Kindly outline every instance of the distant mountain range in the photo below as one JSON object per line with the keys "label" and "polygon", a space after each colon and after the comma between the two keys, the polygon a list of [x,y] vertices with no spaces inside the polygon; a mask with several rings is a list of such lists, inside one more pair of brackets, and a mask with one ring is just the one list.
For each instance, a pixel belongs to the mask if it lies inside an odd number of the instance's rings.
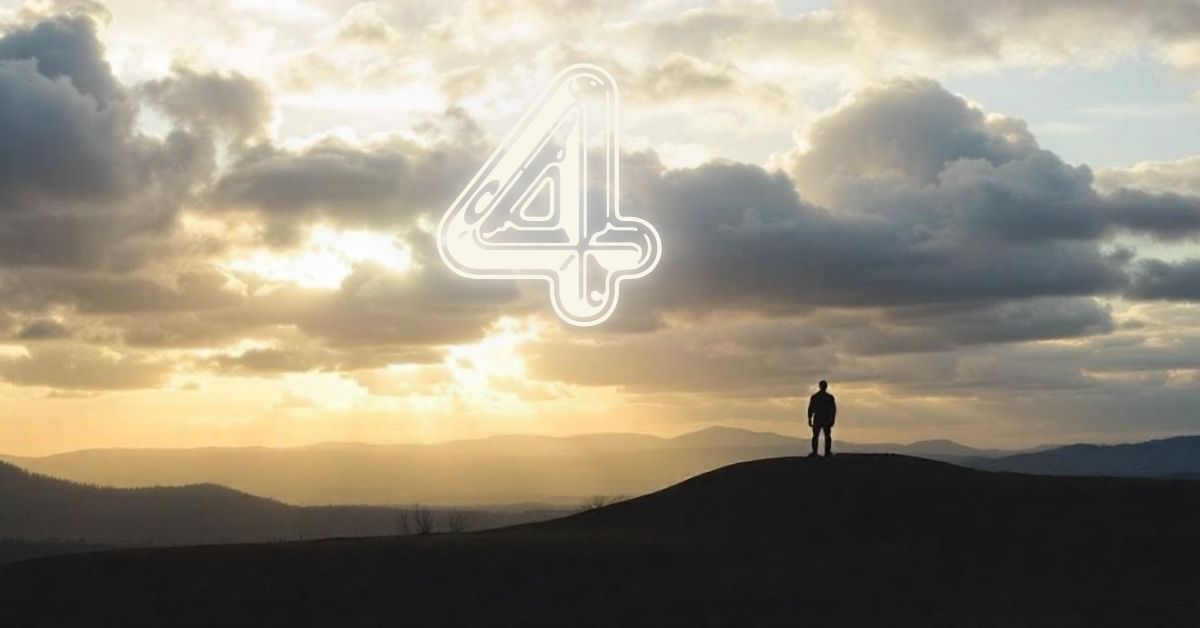
{"label": "distant mountain range", "polygon": [[[210,484],[132,489],[100,488],[34,474],[0,462],[0,563],[33,555],[80,551],[99,546],[148,546],[286,540],[343,536],[393,535],[401,532],[398,509],[367,506],[299,507]],[[468,512],[465,523],[470,530],[522,523],[562,515],[564,511],[489,510]],[[435,528],[445,528],[446,512],[432,512]]]}
{"label": "distant mountain range", "polygon": [[[38,457],[0,457],[23,468],[59,478],[113,487],[176,486],[194,484],[216,484],[298,505],[347,504],[396,505],[416,502],[452,506],[543,504],[572,507],[595,495],[640,495],[721,466],[756,459],[807,454],[808,439],[725,427],[713,427],[671,438],[637,434],[595,434],[564,437],[512,435],[434,444],[378,445],[331,443],[292,448],[228,447],[185,449],[95,449]],[[1181,477],[1200,473],[1200,437],[1183,437],[1133,445],[1048,447],[1019,452],[969,447],[949,440],[873,444],[837,443],[835,448],[842,453],[895,453],[930,458],[983,469],[1051,474]]]}
{"label": "distant mountain range", "polygon": [[1046,475],[1105,476],[1132,477],[1154,477],[1190,479],[1200,478],[1200,436],[1182,436],[1131,444],[1105,445],[1076,444],[1039,451],[992,458],[973,459],[966,461],[969,465],[981,469]]}
{"label": "distant mountain range", "polygon": [[[713,427],[671,438],[634,434],[596,434],[561,437],[510,435],[435,444],[379,445],[331,443],[292,448],[228,447],[185,449],[92,449],[41,457],[0,457],[23,468],[55,477],[112,487],[176,486],[194,484],[214,484],[299,505],[344,504],[396,505],[416,502],[445,505],[495,505],[521,503],[575,505],[592,495],[643,494],[720,466],[747,460],[803,454],[809,450],[808,439],[723,427]],[[846,453],[893,452],[954,461],[1012,453],[971,448],[951,441],[924,441],[906,445],[838,443],[838,450]]]}

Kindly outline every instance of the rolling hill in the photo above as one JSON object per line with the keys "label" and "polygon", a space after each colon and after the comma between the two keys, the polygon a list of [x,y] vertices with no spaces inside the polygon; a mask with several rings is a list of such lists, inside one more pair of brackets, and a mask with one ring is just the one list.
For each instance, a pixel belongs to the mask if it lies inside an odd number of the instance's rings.
{"label": "rolling hill", "polygon": [[778,458],[732,465],[637,499],[558,520],[469,534],[117,551],[37,559],[0,568],[0,599],[12,600],[10,616],[29,625],[277,625],[764,626],[920,625],[925,626],[1191,626],[1200,621],[1200,482],[1153,479],[1048,477],[986,472],[902,456],[846,455],[833,459]]}
{"label": "rolling hill", "polygon": [[[429,445],[375,445],[335,443],[292,448],[109,449],[79,451],[37,458],[8,457],[7,461],[35,472],[81,482],[119,487],[212,483],[295,504],[314,505],[340,503],[387,505],[417,502],[446,505],[496,505],[531,502],[572,506],[593,495],[640,495],[718,467],[742,461],[808,452],[809,440],[724,427],[714,427],[668,439],[638,434],[594,434],[561,438],[540,436],[502,436]],[[926,441],[909,445],[837,443],[838,452],[896,452],[953,460],[1007,453],[974,449],[948,441]]]}
{"label": "rolling hill", "polygon": [[[127,489],[99,488],[33,474],[0,462],[0,540],[0,562],[30,555],[89,549],[90,543],[111,546],[146,546],[259,541],[346,536],[397,534],[399,509],[365,506],[298,507],[213,485]],[[513,524],[563,514],[552,510],[513,510],[509,511],[472,511],[468,524],[475,529]],[[446,518],[446,513],[434,513],[435,517]]]}

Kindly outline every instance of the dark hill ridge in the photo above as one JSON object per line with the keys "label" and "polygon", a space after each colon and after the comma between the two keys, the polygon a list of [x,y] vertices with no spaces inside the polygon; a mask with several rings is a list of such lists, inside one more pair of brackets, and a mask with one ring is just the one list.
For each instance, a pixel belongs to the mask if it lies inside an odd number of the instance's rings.
{"label": "dark hill ridge", "polygon": [[[294,506],[210,484],[169,487],[121,489],[95,487],[33,474],[0,462],[0,538],[9,541],[0,545],[0,562],[32,552],[70,550],[70,543],[48,542],[66,540],[120,546],[219,543],[396,534],[398,509],[367,506]],[[534,511],[474,512],[470,524],[475,528],[505,525],[551,515]],[[14,539],[46,542],[18,544]]]}
{"label": "dark hill ridge", "polygon": [[15,600],[11,613],[33,624],[193,625],[399,625],[824,626],[851,625],[993,626],[1195,626],[1200,615],[1200,482],[1111,478],[1042,477],[977,471],[921,459],[881,455],[847,455],[833,459],[782,458],[742,463],[707,473],[659,492],[602,509],[552,521],[472,534],[124,551],[41,559],[0,568],[0,599]]}
{"label": "dark hill ridge", "polygon": [[211,484],[127,489],[104,488],[74,483],[29,473],[0,462],[0,504],[0,538],[85,538],[92,541],[119,545],[236,542],[353,534],[363,529],[380,534],[395,532],[395,511],[391,509],[355,507],[300,508]]}

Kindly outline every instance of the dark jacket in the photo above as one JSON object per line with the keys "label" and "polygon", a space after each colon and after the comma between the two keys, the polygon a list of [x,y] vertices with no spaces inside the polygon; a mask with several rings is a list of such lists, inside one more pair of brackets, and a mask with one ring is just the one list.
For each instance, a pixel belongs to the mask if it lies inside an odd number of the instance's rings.
{"label": "dark jacket", "polygon": [[810,397],[807,415],[815,426],[830,426],[834,425],[837,410],[834,396],[825,391],[819,391]]}

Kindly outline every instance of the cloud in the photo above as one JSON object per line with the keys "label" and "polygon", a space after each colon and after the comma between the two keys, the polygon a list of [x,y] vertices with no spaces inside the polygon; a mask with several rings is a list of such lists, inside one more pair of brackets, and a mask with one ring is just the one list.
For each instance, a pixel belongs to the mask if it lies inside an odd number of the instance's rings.
{"label": "cloud", "polygon": [[0,358],[0,378],[19,386],[44,386],[69,390],[110,390],[160,387],[165,383],[171,367],[160,361],[134,354],[119,354],[111,351],[78,345],[72,346],[48,345],[32,349],[28,357]]}
{"label": "cloud", "polygon": [[1200,156],[1167,162],[1144,162],[1127,169],[1116,168],[1100,170],[1096,177],[1096,186],[1107,191],[1113,191],[1122,188],[1132,188],[1154,192],[1170,192],[1182,195],[1200,196]]}
{"label": "cloud", "polygon": [[108,314],[157,313],[177,311],[200,311],[229,306],[239,301],[238,294],[224,287],[229,278],[212,270],[196,270],[180,273],[169,282],[138,275],[118,275],[38,269],[31,269],[23,272],[9,275],[0,286],[0,294],[10,306],[36,311],[56,305],[69,306],[82,313]]}
{"label": "cloud", "polygon": [[209,201],[218,209],[250,209],[266,222],[268,241],[281,244],[293,243],[303,225],[323,220],[341,225],[397,229],[411,224],[417,216],[445,209],[463,184],[461,175],[478,167],[479,129],[458,110],[449,110],[440,121],[419,128],[426,143],[398,136],[362,146],[330,137],[295,152],[271,146],[262,146],[246,152],[217,180]]}
{"label": "cloud", "polygon": [[[735,308],[746,307],[767,311],[826,306],[869,306],[980,301],[1045,296],[1091,295],[1113,291],[1123,284],[1122,270],[1091,241],[1042,239],[1017,246],[981,231],[978,215],[931,211],[924,198],[889,197],[890,210],[868,216],[840,215],[802,201],[785,175],[742,164],[713,163],[694,169],[663,172],[647,181],[638,206],[650,208],[664,241],[664,256],[656,273],[642,284],[655,302],[667,307]],[[637,303],[641,289],[631,285],[630,300]]]}
{"label": "cloud", "polygon": [[786,113],[793,103],[785,88],[772,82],[752,77],[731,62],[714,63],[679,52],[668,53],[657,63],[630,63],[605,52],[575,47],[564,47],[556,51],[557,65],[561,67],[584,60],[601,65],[612,73],[621,87],[622,96],[642,108],[659,107],[670,104],[721,103],[755,104],[768,108],[770,112],[779,115]]}
{"label": "cloud", "polygon": [[338,22],[335,29],[336,37],[341,40],[352,41],[365,45],[392,45],[401,35],[388,22],[380,5],[375,2],[359,2],[348,9]]}
{"label": "cloud", "polygon": [[[813,123],[806,149],[795,152],[783,162],[805,196],[844,212],[875,215],[895,212],[894,204],[910,202],[925,204],[928,218],[944,223],[961,220],[965,229],[1016,239],[1068,238],[1095,239],[1118,227],[1169,239],[1198,231],[1200,201],[1197,197],[1116,189],[1107,194],[1098,193],[1089,167],[1068,165],[1050,151],[1040,148],[1022,121],[987,113],[928,79],[895,79],[864,88]],[[940,212],[960,215],[936,216]]]}
{"label": "cloud", "polygon": [[803,195],[845,213],[894,219],[898,213],[965,236],[1013,241],[1051,240],[1096,240],[1119,228],[1169,239],[1189,236],[1200,230],[1200,198],[1118,189],[1104,195],[1096,190],[1089,167],[1068,165],[1052,152],[1041,148],[1022,121],[987,113],[929,79],[895,79],[864,88],[813,123],[808,148],[793,153],[782,161]]}
{"label": "cloud", "polygon": [[662,19],[613,18],[610,29],[620,34],[624,45],[639,50],[643,59],[679,52],[713,63],[723,61],[738,64],[781,60],[795,73],[818,73],[834,67],[844,75],[877,75],[881,72],[928,72],[936,68],[993,68],[999,66],[1045,66],[1083,58],[1094,66],[1151,46],[1178,69],[1191,72],[1200,66],[1200,9],[1192,2],[1169,0],[1126,2],[1119,0],[1017,0],[1013,2],[921,0],[901,3],[887,0],[839,0],[819,9],[805,12],[787,11],[771,3],[731,2],[681,11]]}
{"label": "cloud", "polygon": [[443,73],[439,81],[439,87],[451,101],[461,100],[481,91],[493,77],[493,71],[485,65],[470,65],[457,68]]}
{"label": "cloud", "polygon": [[618,335],[597,340],[564,334],[546,339],[529,347],[530,374],[539,379],[559,380],[587,386],[615,386],[627,391],[646,393],[676,392],[723,396],[760,396],[765,398],[798,393],[806,387],[806,382],[837,368],[840,358],[835,349],[811,328],[782,321],[774,323],[743,318],[737,320],[707,320],[702,325],[680,324],[650,334]]}
{"label": "cloud", "polygon": [[803,194],[814,201],[833,204],[840,202],[838,187],[845,183],[858,183],[865,179],[929,185],[937,183],[939,176],[948,164],[961,160],[982,160],[992,164],[1004,163],[1036,151],[1036,142],[1021,121],[997,116],[991,117],[930,79],[913,78],[892,80],[868,86],[852,94],[843,103],[814,122],[808,133],[809,149],[792,154],[788,167]]}
{"label": "cloud", "polygon": [[[0,191],[10,203],[25,194],[48,193],[71,199],[107,200],[127,186],[125,167],[133,156],[127,141],[133,110],[107,87],[103,98],[76,88],[71,77],[41,69],[45,65],[26,48],[33,42],[23,42],[21,47],[4,45],[14,39],[20,40],[30,31],[17,31],[0,38],[0,85],[8,96],[0,107],[0,123],[5,141],[1,144]],[[40,51],[46,58],[57,59],[75,50],[51,49]],[[88,30],[72,30],[86,38],[94,39]],[[73,29],[86,29],[85,22],[71,22]]]}
{"label": "cloud", "polygon": [[66,79],[79,93],[90,96],[101,104],[124,98],[123,90],[112,74],[103,56],[103,47],[95,36],[96,22],[89,16],[64,15],[35,23],[27,28],[16,29],[5,34],[0,40],[0,60],[35,60],[38,72],[51,80]]}
{"label": "cloud", "polygon": [[862,355],[951,351],[964,347],[1040,340],[1082,338],[1108,334],[1114,330],[1111,308],[1089,297],[1074,297],[1008,301],[990,305],[944,306],[921,306],[885,310],[873,317],[870,323],[843,336],[844,350],[852,354]]}
{"label": "cloud", "polygon": [[[117,82],[105,61],[96,22],[87,17],[43,16],[0,37],[0,81],[9,97],[0,100],[0,217],[0,296],[7,310],[5,329],[25,340],[61,340],[5,367],[4,378],[21,385],[90,388],[138,387],[163,374],[156,350],[216,348],[249,337],[281,340],[280,349],[249,351],[199,363],[197,367],[242,374],[283,370],[285,358],[295,370],[363,368],[435,359],[439,345],[477,340],[502,311],[522,311],[523,293],[515,286],[458,281],[442,268],[427,234],[418,230],[415,219],[443,208],[457,191],[459,173],[473,170],[481,131],[457,109],[410,132],[364,144],[329,139],[298,149],[275,146],[266,139],[272,101],[265,86],[235,72],[202,72],[177,63],[169,75],[129,89]],[[220,262],[237,247],[295,243],[293,237],[317,223],[395,229],[407,242],[414,266],[402,274],[359,262],[338,289],[302,289],[228,271]],[[177,126],[160,139],[137,131],[139,98],[164,112]],[[218,166],[212,137],[220,132],[241,145],[213,181]],[[130,372],[129,381],[101,376],[104,366]],[[194,228],[223,229],[224,241],[217,241]],[[261,242],[246,238],[244,224],[267,235]],[[122,344],[156,351],[110,353]],[[64,363],[67,374],[55,378],[53,363]],[[71,329],[87,330],[67,341]],[[190,209],[187,225],[179,218]]]}
{"label": "cloud", "polygon": [[1112,224],[1134,232],[1150,234],[1162,240],[1195,240],[1200,232],[1200,196],[1194,195],[1186,196],[1172,193],[1158,194],[1137,190],[1119,189],[1105,199]]}
{"label": "cloud", "polygon": [[[714,161],[693,169],[668,169],[648,153],[626,155],[623,207],[652,219],[664,239],[664,257],[652,277],[630,286],[622,306],[629,319],[662,321],[631,334],[592,334],[577,340],[552,337],[531,349],[535,375],[588,385],[613,386],[641,394],[706,394],[711,396],[787,398],[797,393],[798,380],[824,374],[843,382],[885,382],[888,388],[903,394],[992,395],[1007,391],[1062,391],[1112,388],[1086,372],[1102,355],[1038,342],[1069,340],[1078,347],[1101,343],[1119,330],[1108,297],[1124,294],[1151,299],[1148,278],[1160,275],[1165,285],[1197,285],[1188,268],[1129,265],[1134,252],[1111,247],[1119,234],[1136,233],[1163,240],[1195,237],[1200,206],[1194,196],[1129,190],[1097,191],[1090,168],[1070,165],[1039,145],[1021,121],[986,113],[930,80],[906,79],[880,83],[860,91],[812,125],[806,146],[780,161],[787,173],[730,161]],[[1189,292],[1176,286],[1173,298],[1189,298]],[[1039,363],[1023,364],[1033,354]]]}
{"label": "cloud", "polygon": [[1182,301],[1200,301],[1200,259],[1190,259],[1174,263],[1152,259],[1140,261],[1128,292],[1128,296],[1137,299],[1152,300],[1156,299]]}
{"label": "cloud", "polygon": [[420,349],[404,351],[390,348],[378,351],[337,350],[319,346],[303,345],[290,345],[281,347],[253,348],[236,354],[217,356],[208,366],[219,372],[228,374],[269,375],[285,373],[320,371],[340,372],[379,367],[389,364],[412,364],[433,362],[440,359],[440,354],[434,351]]}
{"label": "cloud", "polygon": [[695,8],[677,13],[664,19],[618,21],[612,28],[621,35],[621,41],[630,43],[637,47],[661,53],[677,52],[707,60],[726,58],[788,59],[803,66],[842,61],[858,51],[854,34],[848,30],[842,15],[835,11],[814,11],[797,16],[787,15],[764,3],[719,3],[711,7]]}
{"label": "cloud", "polygon": [[897,3],[886,0],[842,0],[836,5],[838,13],[855,25],[855,31],[877,37],[884,45],[901,47],[947,58],[962,55],[1022,60],[1061,59],[1073,54],[1097,53],[1101,55],[1124,51],[1149,41],[1178,52],[1174,56],[1182,62],[1186,56],[1180,46],[1200,36],[1200,5],[1174,0],[1148,0],[1141,2],[1124,2],[1120,0],[1018,0],[1000,3],[981,0],[950,2],[931,0]]}
{"label": "cloud", "polygon": [[63,338],[71,336],[70,330],[56,320],[50,319],[38,319],[26,323],[17,334],[17,338],[21,340],[38,340]]}
{"label": "cloud", "polygon": [[147,101],[187,128],[197,131],[215,130],[226,133],[237,143],[263,138],[272,116],[272,105],[270,93],[264,84],[237,73],[201,72],[176,64],[170,77],[149,81],[140,87],[140,92]]}
{"label": "cloud", "polygon": [[[1047,298],[989,304],[931,305],[877,309],[845,309],[827,308],[789,317],[765,317],[757,313],[673,321],[673,325],[653,333],[576,338],[553,335],[530,348],[532,370],[537,377],[587,385],[618,386],[630,392],[707,394],[716,396],[777,398],[795,396],[822,375],[843,382],[885,382],[902,387],[916,376],[904,372],[918,361],[926,374],[919,376],[920,382],[961,379],[960,386],[976,393],[980,388],[952,368],[958,354],[1005,351],[1004,345],[1042,340],[1103,338],[1115,330],[1110,308],[1093,298]],[[1079,364],[1066,359],[1055,367],[1072,386],[1079,384]],[[992,389],[1007,389],[1008,382],[992,382]],[[1003,366],[1017,373],[1019,365]],[[911,381],[914,391],[920,391],[917,381]],[[609,368],[615,363],[628,366]]]}
{"label": "cloud", "polygon": [[55,17],[0,36],[0,92],[7,95],[0,103],[0,262],[2,265],[78,267],[101,265],[130,268],[144,262],[141,248],[148,236],[163,237],[173,227],[178,205],[199,178],[212,169],[212,146],[187,132],[175,131],[162,140],[145,137],[135,130],[136,103],[113,78],[90,17]]}

